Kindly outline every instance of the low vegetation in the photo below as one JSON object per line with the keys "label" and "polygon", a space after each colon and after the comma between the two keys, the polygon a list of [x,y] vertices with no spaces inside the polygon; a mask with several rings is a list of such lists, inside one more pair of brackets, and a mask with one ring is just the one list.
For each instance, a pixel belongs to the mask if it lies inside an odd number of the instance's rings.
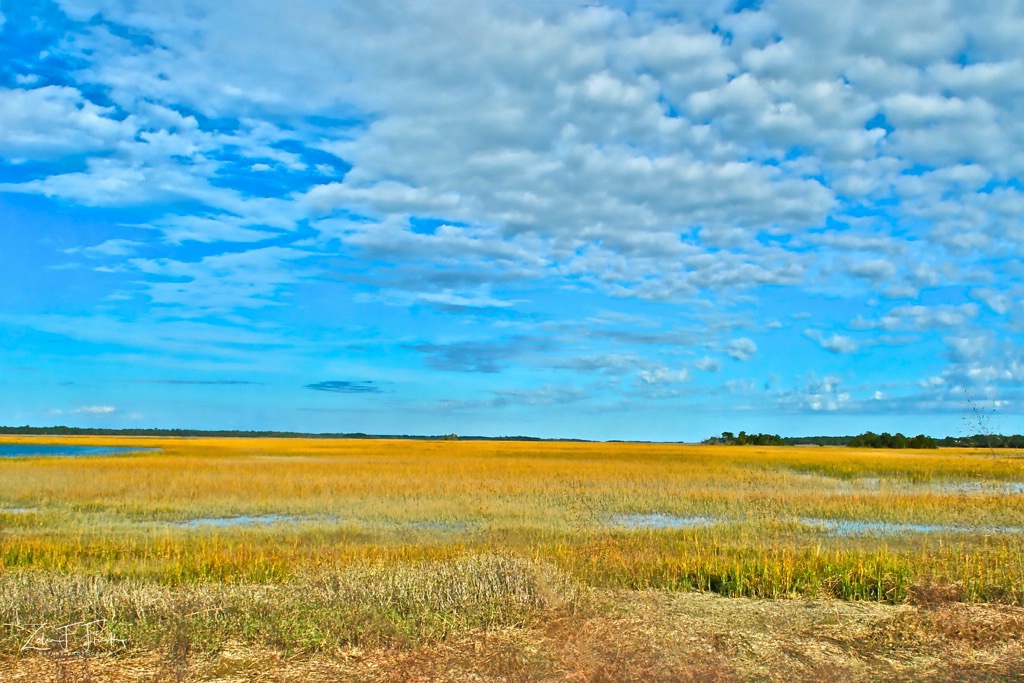
{"label": "low vegetation", "polygon": [[933,449],[938,448],[938,441],[922,434],[911,437],[906,437],[902,433],[890,434],[886,432],[878,434],[868,431],[852,439],[848,446],[854,448],[879,448],[902,449],[908,448],[915,449]]}
{"label": "low vegetation", "polygon": [[[660,680],[744,680],[811,680],[808,661],[863,680],[882,677],[945,680],[938,647],[950,613],[965,623],[956,645],[979,659],[978,679],[1019,674],[1024,615],[1024,458],[982,450],[882,451],[869,449],[530,442],[67,437],[60,442],[161,449],[114,457],[2,459],[0,465],[0,671],[27,677],[62,667],[66,676],[136,666],[153,680],[227,680],[240,671],[258,681],[256,661],[279,661],[278,680],[316,680],[308,666],[334,672],[332,680],[392,680],[385,671],[435,670],[434,679],[460,680],[456,673],[494,680]],[[799,608],[833,616],[832,640],[812,638]],[[789,654],[743,648],[754,639],[778,645],[791,639]],[[30,442],[35,437],[7,437],[4,442]],[[386,659],[392,668],[369,670]]]}

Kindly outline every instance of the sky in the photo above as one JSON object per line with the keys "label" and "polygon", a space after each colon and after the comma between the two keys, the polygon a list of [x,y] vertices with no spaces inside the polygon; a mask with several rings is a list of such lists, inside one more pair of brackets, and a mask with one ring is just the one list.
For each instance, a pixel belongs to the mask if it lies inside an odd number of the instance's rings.
{"label": "sky", "polygon": [[801,435],[896,431],[937,435],[1024,431],[1024,271],[1024,3],[1013,0],[674,1],[426,0],[0,0],[0,424],[132,428],[259,429],[387,434],[525,435],[590,439],[699,440],[726,430]]}

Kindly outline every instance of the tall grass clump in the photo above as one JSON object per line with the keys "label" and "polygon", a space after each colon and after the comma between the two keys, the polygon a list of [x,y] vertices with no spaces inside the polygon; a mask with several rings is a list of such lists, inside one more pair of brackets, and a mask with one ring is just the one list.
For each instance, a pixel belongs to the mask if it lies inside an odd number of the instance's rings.
{"label": "tall grass clump", "polygon": [[446,638],[455,632],[525,626],[551,610],[572,610],[580,598],[578,587],[547,565],[504,554],[480,554],[442,562],[370,563],[340,569],[304,572],[283,582],[268,584],[201,583],[184,586],[169,586],[149,581],[34,572],[7,573],[0,577],[0,618],[6,626],[0,637],[0,652],[17,653],[32,636],[55,642],[63,626],[91,622],[103,625],[105,640],[93,642],[94,650],[127,648],[162,648],[185,656],[190,650],[207,650],[225,642],[248,642],[296,651],[311,651],[351,645],[406,645]]}

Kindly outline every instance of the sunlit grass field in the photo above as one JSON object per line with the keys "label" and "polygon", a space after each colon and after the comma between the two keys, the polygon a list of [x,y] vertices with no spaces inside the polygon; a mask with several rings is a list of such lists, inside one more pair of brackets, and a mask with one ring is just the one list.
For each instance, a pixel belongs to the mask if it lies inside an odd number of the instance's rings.
{"label": "sunlit grass field", "polygon": [[[1017,453],[961,450],[909,451],[611,443],[200,438],[5,438],[0,442],[151,448],[117,456],[0,458],[0,664],[39,673],[25,653],[160,653],[158,677],[188,681],[196,651],[207,652],[218,672],[232,643],[312,657],[346,648],[375,647],[386,654],[461,639],[474,643],[460,666],[492,667],[488,632],[512,634],[510,669],[494,680],[647,680],[653,671],[666,671],[667,680],[725,680],[704,655],[677,653],[675,630],[691,609],[731,613],[716,603],[653,607],[645,595],[715,594],[746,599],[872,602],[880,605],[982,603],[1024,606],[1024,457]],[[849,647],[865,647],[866,677],[878,676],[878,647],[904,649],[905,623],[881,616],[874,627],[852,611],[831,638],[851,638]],[[709,650],[756,673],[779,648],[768,640],[758,656],[716,634]],[[998,649],[1016,641],[1017,613],[999,613],[989,656],[1016,672],[1017,651]],[[755,608],[743,607],[720,623],[719,635],[743,627],[743,643],[767,634]],[[810,649],[776,670],[781,680],[797,675]],[[938,632],[935,617],[921,614],[926,643]],[[793,614],[781,622],[799,638],[805,620]],[[636,654],[616,660],[617,642],[628,637]],[[615,627],[622,610],[651,612]],[[991,645],[968,640],[964,652]],[[584,650],[566,654],[569,640]],[[832,608],[815,607],[823,620]]]}
{"label": "sunlit grass field", "polygon": [[[1024,459],[1016,454],[966,451],[863,451],[841,448],[734,447],[654,444],[469,441],[103,438],[47,439],[47,443],[151,447],[160,451],[108,457],[0,459],[0,566],[5,570],[39,570],[152,580],[162,583],[284,581],[296,573],[374,563],[434,561],[495,552],[548,563],[588,586],[691,589],[746,596],[834,595],[843,598],[901,602],[914,585],[955,584],[964,599],[1024,603]],[[7,444],[34,440],[9,437]]]}

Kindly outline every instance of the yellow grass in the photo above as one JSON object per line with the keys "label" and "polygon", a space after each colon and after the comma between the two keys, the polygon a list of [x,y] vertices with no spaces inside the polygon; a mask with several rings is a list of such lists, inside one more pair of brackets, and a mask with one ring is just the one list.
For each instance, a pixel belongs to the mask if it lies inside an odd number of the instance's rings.
{"label": "yellow grass", "polygon": [[[554,563],[591,585],[694,588],[731,594],[772,596],[820,592],[895,601],[921,580],[960,583],[966,599],[1023,599],[1022,534],[1000,531],[1024,526],[1024,496],[955,486],[1024,481],[1024,460],[1014,455],[962,450],[884,452],[841,448],[768,448],[652,444],[367,440],[62,437],[9,437],[7,443],[35,442],[160,448],[157,452],[112,457],[0,459],[0,567],[96,572],[113,577],[152,577],[163,581],[280,579],[302,569],[375,561],[393,562],[452,558],[469,553],[503,551]],[[805,522],[810,519],[950,526],[947,530],[843,536]],[[714,526],[674,529],[629,529],[613,524],[616,515],[657,514],[713,520]],[[282,515],[280,524],[183,527],[191,519]]]}
{"label": "yellow grass", "polygon": [[[864,662],[888,661],[911,646],[897,639],[908,628],[926,641],[941,630],[926,611],[961,601],[1024,605],[1024,496],[1015,486],[1024,480],[1024,459],[1017,454],[959,450],[883,452],[840,448],[772,448],[644,444],[298,439],[43,438],[5,437],[0,442],[155,448],[159,451],[104,457],[0,459],[0,674],[31,677],[51,664],[58,679],[69,680],[73,658],[106,652],[157,663],[151,679],[188,680],[205,660],[216,670],[232,648],[316,658],[374,647],[373,666],[437,651],[440,643],[473,643],[441,668],[488,667],[499,661],[486,649],[500,637],[505,658],[493,680],[648,680],[659,670],[665,680],[773,680],[797,680],[802,663],[824,657],[812,670],[841,661],[841,657],[795,649],[787,665],[767,664],[777,646],[745,659],[719,635],[706,643],[711,658],[670,648],[682,635],[675,597],[642,618],[615,614],[647,609],[645,595],[712,593],[736,597],[813,599],[816,611],[831,614],[827,599],[866,600],[924,610],[919,621],[894,623],[876,640],[864,641]],[[965,640],[964,653],[991,658],[978,672],[1015,674],[1023,612],[990,612],[1012,631],[977,646]],[[742,616],[743,644],[764,636],[761,607],[703,603],[694,613],[706,621],[706,607]],[[628,527],[623,514],[687,523],[680,528]],[[31,639],[49,644],[42,659],[22,658]],[[262,518],[263,523],[218,526],[215,522],[242,516]],[[865,533],[841,533],[835,524],[874,523]],[[857,665],[864,681],[886,675],[883,667]],[[849,615],[835,627],[844,638],[857,617]],[[928,672],[924,659],[906,664],[910,673]],[[721,623],[722,634],[735,627],[732,615]]]}

